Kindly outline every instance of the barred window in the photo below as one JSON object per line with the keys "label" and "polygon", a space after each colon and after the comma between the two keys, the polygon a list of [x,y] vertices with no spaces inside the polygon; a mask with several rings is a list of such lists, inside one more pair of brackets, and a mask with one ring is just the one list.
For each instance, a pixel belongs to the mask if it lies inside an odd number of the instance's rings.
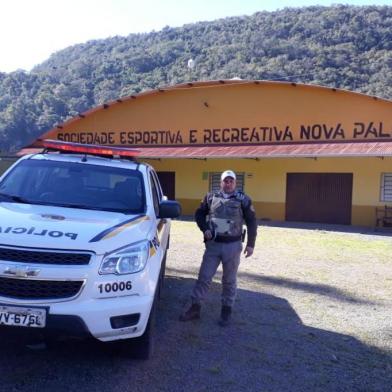
{"label": "barred window", "polygon": [[381,179],[381,191],[380,193],[381,197],[381,201],[390,202],[392,201],[392,173],[383,173]]}
{"label": "barred window", "polygon": [[[220,172],[218,173],[213,172],[209,173],[209,191],[212,192],[219,191],[220,189],[220,178],[222,173]],[[240,191],[244,191],[244,183],[245,173],[235,173],[236,175],[236,189]]]}

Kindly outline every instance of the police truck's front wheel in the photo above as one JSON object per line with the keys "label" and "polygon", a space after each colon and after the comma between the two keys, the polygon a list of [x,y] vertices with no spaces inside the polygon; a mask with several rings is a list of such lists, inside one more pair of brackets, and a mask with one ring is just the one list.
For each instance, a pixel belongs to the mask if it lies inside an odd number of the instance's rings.
{"label": "police truck's front wheel", "polygon": [[154,342],[156,310],[157,306],[160,296],[160,292],[162,288],[162,283],[164,278],[165,258],[162,266],[157,285],[152,306],[146,328],[144,332],[140,337],[118,341],[121,345],[121,352],[126,353],[135,359],[145,360],[149,359],[152,355],[154,350]]}
{"label": "police truck's front wheel", "polygon": [[156,300],[156,295],[152,306],[148,322],[146,328],[144,332],[140,337],[131,339],[130,341],[131,349],[132,353],[131,354],[133,358],[138,359],[145,360],[149,359],[152,355],[154,350],[154,332],[155,326]]}

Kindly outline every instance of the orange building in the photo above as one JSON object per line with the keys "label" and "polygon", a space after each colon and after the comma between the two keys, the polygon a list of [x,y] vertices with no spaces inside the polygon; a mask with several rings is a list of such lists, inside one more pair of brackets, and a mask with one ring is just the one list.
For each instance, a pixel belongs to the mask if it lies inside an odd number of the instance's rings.
{"label": "orange building", "polygon": [[188,83],[146,92],[104,104],[59,125],[43,135],[30,147],[39,147],[41,139],[50,138],[74,142],[136,147],[141,150],[141,159],[151,163],[159,173],[167,195],[182,202],[183,214],[192,214],[206,192],[219,186],[219,175],[222,170],[231,169],[238,173],[238,185],[253,198],[258,219],[333,223],[374,226],[376,207],[392,204],[392,101],[341,90],[300,84],[262,81],[224,80],[218,81]]}

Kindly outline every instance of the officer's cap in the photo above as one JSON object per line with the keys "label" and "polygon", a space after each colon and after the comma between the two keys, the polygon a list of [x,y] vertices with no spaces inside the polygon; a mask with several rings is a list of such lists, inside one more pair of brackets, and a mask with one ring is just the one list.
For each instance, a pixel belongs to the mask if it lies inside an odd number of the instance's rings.
{"label": "officer's cap", "polygon": [[230,177],[234,179],[235,181],[236,179],[236,175],[233,171],[229,170],[224,171],[221,175],[221,181],[223,181],[226,179],[224,178]]}

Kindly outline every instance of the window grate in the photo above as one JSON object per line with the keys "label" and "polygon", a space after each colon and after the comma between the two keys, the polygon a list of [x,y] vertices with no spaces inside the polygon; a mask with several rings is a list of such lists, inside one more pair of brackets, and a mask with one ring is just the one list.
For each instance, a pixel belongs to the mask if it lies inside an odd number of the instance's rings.
{"label": "window grate", "polygon": [[381,193],[380,191],[381,197],[381,201],[390,202],[392,201],[392,173],[384,173],[382,174],[381,183]]}

